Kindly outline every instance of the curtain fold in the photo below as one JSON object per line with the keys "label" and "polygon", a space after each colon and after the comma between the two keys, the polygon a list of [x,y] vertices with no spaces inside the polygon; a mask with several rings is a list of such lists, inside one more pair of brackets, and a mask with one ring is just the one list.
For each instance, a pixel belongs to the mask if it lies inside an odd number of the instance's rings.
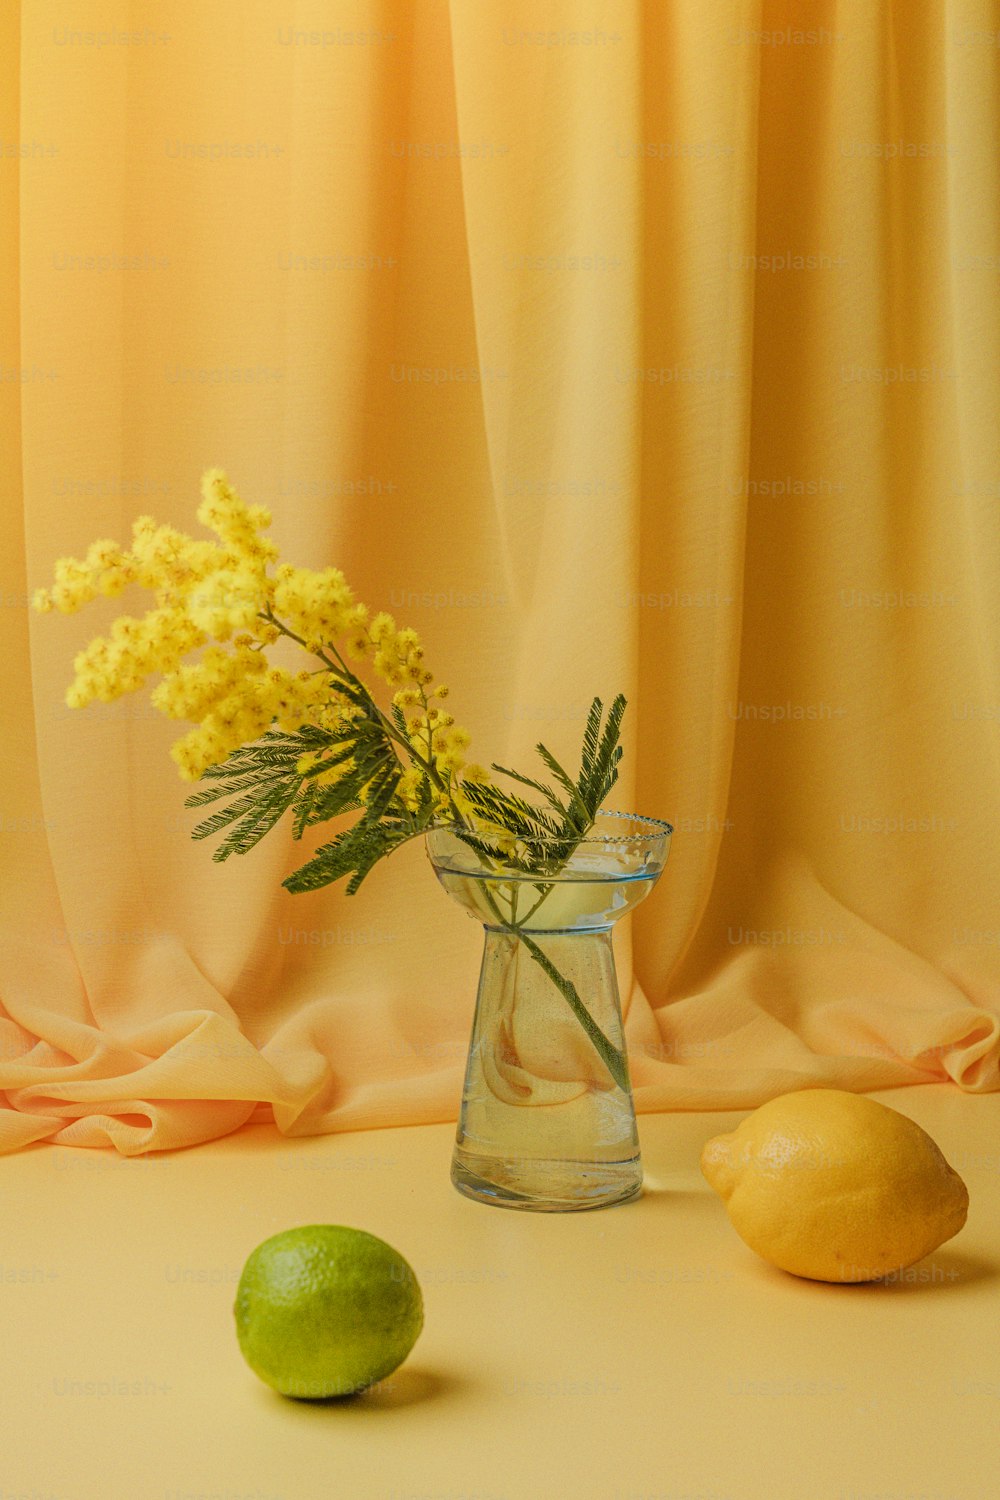
{"label": "curtain fold", "polygon": [[483,762],[524,763],[539,739],[572,757],[592,695],[630,697],[619,806],[671,818],[678,827],[666,874],[618,947],[639,1108],[739,1108],[809,1083],[863,1090],[941,1079],[975,1092],[1000,1087],[1000,748],[999,198],[997,33],[975,0],[915,12],[898,0],[816,0],[806,24],[790,0],[550,0],[417,0],[287,0],[220,0],[206,12],[149,0],[66,1],[10,0],[0,19],[4,305],[0,308],[4,766],[0,827],[0,1150],[45,1140],[135,1153],[188,1145],[269,1117],[288,1135],[448,1119],[457,1108],[479,952],[477,933],[440,894],[420,850],[403,850],[352,899],[333,889],[292,898],[279,883],[303,856],[284,831],[220,868],[195,844],[167,748],[175,731],[139,698],[71,713],[62,702],[73,655],[120,610],[108,602],[69,619],[29,617],[30,591],[97,536],[124,537],[140,512],[190,529],[201,470],[220,463],[246,498],[271,505],[282,551],[307,566],[342,565],[359,596],[417,627]]}

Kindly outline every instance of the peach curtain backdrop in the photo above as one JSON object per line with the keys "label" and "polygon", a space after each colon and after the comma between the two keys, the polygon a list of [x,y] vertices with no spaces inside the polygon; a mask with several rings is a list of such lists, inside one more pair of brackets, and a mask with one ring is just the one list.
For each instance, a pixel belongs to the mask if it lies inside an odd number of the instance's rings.
{"label": "peach curtain backdrop", "polygon": [[216,867],[197,844],[167,747],[177,731],[138,698],[73,713],[62,705],[74,653],[119,610],[106,602],[75,618],[28,616],[26,595],[98,535],[124,538],[138,512],[191,529],[201,469],[219,463],[248,500],[270,504],[284,552],[306,566],[342,565],[361,597],[419,628],[481,760],[525,761],[537,739],[574,755],[590,696],[628,693],[627,756],[616,805],[676,819],[671,863],[618,951],[639,1109],[742,1107],[811,1083],[864,1090],[931,1080],[995,1090],[1000,1052],[1000,455],[998,451],[1000,11],[977,0],[767,0],[766,4],[695,0],[216,0],[204,6],[125,0],[5,0],[2,27],[3,708],[0,1146],[46,1140],[131,1154],[192,1144],[266,1117],[290,1136],[455,1116],[479,956],[479,933],[437,887],[417,846],[382,866],[353,900],[334,889],[294,898],[279,883],[304,852],[279,830],[247,858]]}

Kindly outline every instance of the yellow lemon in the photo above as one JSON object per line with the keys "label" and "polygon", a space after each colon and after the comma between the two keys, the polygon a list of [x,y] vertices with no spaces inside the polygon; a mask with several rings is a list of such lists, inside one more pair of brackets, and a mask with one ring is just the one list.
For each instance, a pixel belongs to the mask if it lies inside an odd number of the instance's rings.
{"label": "yellow lemon", "polygon": [[725,1202],[733,1227],[749,1247],[778,1267],[805,1278],[834,1282],[862,1282],[882,1278],[918,1261],[958,1233],[965,1223],[968,1205],[967,1187],[926,1132],[904,1115],[868,1097],[831,1089],[808,1089],[781,1096],[762,1105],[731,1133],[708,1140],[701,1157],[702,1174]]}

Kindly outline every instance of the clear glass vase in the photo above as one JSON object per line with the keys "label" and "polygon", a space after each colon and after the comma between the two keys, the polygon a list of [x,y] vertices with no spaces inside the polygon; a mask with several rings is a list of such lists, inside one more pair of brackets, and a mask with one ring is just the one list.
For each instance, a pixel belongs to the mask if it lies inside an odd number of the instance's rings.
{"label": "clear glass vase", "polygon": [[602,1207],[632,1199],[641,1191],[642,1171],[611,937],[611,927],[649,894],[665,863],[672,829],[668,823],[626,814],[603,813],[584,839],[535,851],[529,866],[517,851],[504,863],[476,851],[452,828],[435,829],[427,835],[427,850],[439,882],[485,927],[485,943],[451,1177],[460,1192],[479,1201],[520,1209],[562,1211]]}

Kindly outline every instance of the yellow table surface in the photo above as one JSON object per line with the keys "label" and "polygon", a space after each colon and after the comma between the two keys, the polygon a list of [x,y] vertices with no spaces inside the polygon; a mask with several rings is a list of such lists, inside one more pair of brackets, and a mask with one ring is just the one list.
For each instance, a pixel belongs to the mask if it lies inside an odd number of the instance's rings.
{"label": "yellow table surface", "polygon": [[[1000,1493],[1000,1280],[1000,1096],[970,1097],[937,1085],[879,1095],[929,1129],[971,1188],[967,1229],[894,1286],[832,1287],[800,1281],[769,1268],[741,1244],[696,1166],[703,1140],[736,1122],[738,1114],[673,1114],[640,1118],[648,1191],[636,1204],[568,1216],[489,1209],[462,1199],[448,1183],[452,1126],[419,1127],[288,1141],[263,1125],[191,1151],[130,1161],[94,1151],[41,1146],[4,1162],[2,1289],[4,1344],[0,1500],[498,1500],[996,1500]],[[376,1393],[346,1403],[298,1404],[269,1392],[242,1363],[230,1308],[245,1255],[266,1235],[306,1222],[346,1223],[380,1234],[409,1257],[425,1289],[426,1327],[408,1363]]]}

